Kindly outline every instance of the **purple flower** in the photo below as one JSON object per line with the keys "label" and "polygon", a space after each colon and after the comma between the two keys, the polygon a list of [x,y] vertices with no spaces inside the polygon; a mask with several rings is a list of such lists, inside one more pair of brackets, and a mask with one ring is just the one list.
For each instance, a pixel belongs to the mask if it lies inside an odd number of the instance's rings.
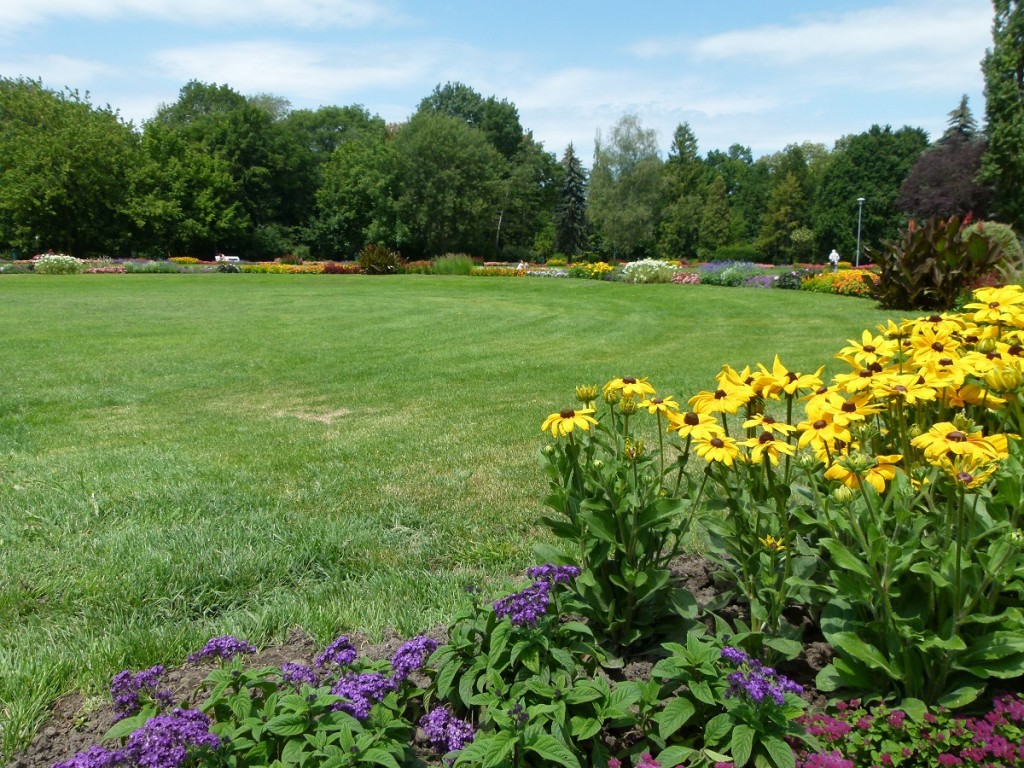
{"label": "purple flower", "polygon": [[367,719],[374,704],[382,700],[395,686],[391,679],[377,673],[362,673],[346,672],[334,685],[331,690],[331,694],[347,699],[334,705],[334,709],[347,712],[359,720]]}
{"label": "purple flower", "polygon": [[639,762],[636,764],[636,768],[661,768],[661,764],[653,759],[652,754],[645,752],[641,754]]}
{"label": "purple flower", "polygon": [[807,756],[805,760],[799,764],[799,768],[855,768],[855,762],[844,758],[838,750],[833,750],[835,751],[818,753]]}
{"label": "purple flower", "polygon": [[393,678],[395,683],[403,682],[411,672],[422,668],[427,659],[437,648],[437,642],[425,636],[418,636],[403,644],[395,653],[391,663],[394,671]]}
{"label": "purple flower", "polygon": [[315,660],[315,666],[322,667],[329,665],[347,666],[353,663],[357,657],[357,652],[350,642],[348,636],[342,634],[332,642]]}
{"label": "purple flower", "polygon": [[549,584],[567,583],[579,576],[581,571],[578,567],[570,565],[565,565],[561,566],[548,563],[543,565],[531,568],[527,570],[527,575],[536,580],[545,581]]}
{"label": "purple flower", "polygon": [[172,691],[158,688],[160,680],[166,669],[161,665],[157,665],[134,674],[129,670],[124,670],[113,677],[111,687],[111,695],[114,701],[115,721],[134,715],[140,711],[142,704],[141,695],[146,696],[162,708],[170,705],[173,699]]}
{"label": "purple flower", "polygon": [[420,719],[419,723],[431,744],[437,749],[449,752],[461,749],[467,744],[474,740],[474,732],[472,726],[467,722],[455,717],[448,707],[435,709]]}
{"label": "purple flower", "polygon": [[188,756],[189,749],[217,749],[221,743],[217,736],[209,732],[210,719],[198,710],[175,709],[169,714],[159,715],[151,719],[129,737],[123,751],[127,760],[140,768],[178,768],[184,764]]}
{"label": "purple flower", "polygon": [[493,605],[494,611],[499,619],[508,617],[513,624],[535,626],[540,618],[546,611],[550,601],[549,592],[549,584],[545,581],[538,581],[531,586],[520,592],[511,594],[496,601]]}
{"label": "purple flower", "polygon": [[122,750],[110,751],[98,745],[93,745],[87,751],[78,753],[68,760],[55,763],[52,768],[113,768],[122,764],[125,760],[125,756]]}
{"label": "purple flower", "polygon": [[726,697],[744,696],[758,705],[768,697],[781,706],[784,702],[786,693],[802,694],[804,688],[778,673],[773,668],[765,667],[758,659],[752,659],[744,652],[735,648],[724,648],[722,652],[722,658],[739,669],[726,677],[731,687],[726,693]]}
{"label": "purple flower", "polygon": [[217,658],[229,660],[238,654],[248,654],[255,653],[256,649],[253,645],[229,635],[223,635],[211,639],[200,651],[192,653],[188,657],[189,662],[195,663],[208,658]]}
{"label": "purple flower", "polygon": [[285,662],[281,667],[281,676],[282,682],[298,687],[305,683],[315,687],[319,683],[317,674],[313,669],[304,665]]}

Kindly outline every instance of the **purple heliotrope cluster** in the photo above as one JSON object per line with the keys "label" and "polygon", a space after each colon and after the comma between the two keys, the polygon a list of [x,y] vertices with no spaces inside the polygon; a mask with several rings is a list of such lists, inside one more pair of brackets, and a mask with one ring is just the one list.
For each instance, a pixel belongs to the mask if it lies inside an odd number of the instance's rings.
{"label": "purple heliotrope cluster", "polygon": [[221,742],[217,736],[209,732],[210,720],[205,714],[197,710],[175,709],[171,712],[153,717],[130,736],[122,749],[110,750],[95,745],[85,752],[79,753],[67,761],[56,763],[52,768],[179,768],[185,764],[190,754],[198,750],[220,748]]}
{"label": "purple heliotrope cluster", "polygon": [[498,619],[509,618],[512,623],[521,626],[536,626],[541,616],[545,614],[551,601],[551,589],[552,585],[568,583],[580,574],[580,569],[574,566],[559,566],[552,564],[545,564],[528,570],[528,575],[536,580],[531,586],[519,592],[508,595],[494,602],[493,607]]}
{"label": "purple heliotrope cluster", "polygon": [[249,643],[228,635],[213,637],[200,651],[192,653],[188,657],[189,662],[194,663],[211,658],[218,658],[224,660],[229,660],[240,654],[250,654],[256,652],[256,648]]}
{"label": "purple heliotrope cluster", "polygon": [[393,680],[397,683],[403,682],[412,672],[422,668],[429,657],[438,648],[438,643],[434,640],[425,636],[418,636],[403,644],[392,657]]}
{"label": "purple heliotrope cluster", "polygon": [[428,739],[434,748],[440,751],[449,752],[461,749],[467,744],[473,741],[474,732],[471,724],[456,717],[448,707],[436,708],[420,719],[419,723]]}
{"label": "purple heliotrope cluster", "polygon": [[314,687],[319,686],[319,678],[317,672],[310,667],[305,665],[286,662],[281,665],[281,674],[282,682],[299,687],[304,683]]}
{"label": "purple heliotrope cluster", "polygon": [[350,642],[348,636],[342,635],[337,638],[320,654],[316,658],[314,662],[315,666],[320,668],[330,666],[347,666],[353,663],[357,657],[357,652]]}
{"label": "purple heliotrope cluster", "polygon": [[111,691],[115,712],[115,722],[138,713],[141,709],[143,696],[147,697],[161,708],[169,707],[174,696],[170,690],[159,688],[160,681],[166,670],[162,665],[157,665],[137,673],[127,670],[120,672],[112,678]]}
{"label": "purple heliotrope cluster", "polygon": [[742,696],[759,705],[766,699],[770,699],[780,706],[785,703],[785,693],[802,694],[804,689],[798,684],[776,672],[773,668],[764,666],[758,659],[754,659],[740,649],[726,646],[721,652],[722,659],[736,667],[736,671],[729,674],[726,679],[730,684],[726,697]]}

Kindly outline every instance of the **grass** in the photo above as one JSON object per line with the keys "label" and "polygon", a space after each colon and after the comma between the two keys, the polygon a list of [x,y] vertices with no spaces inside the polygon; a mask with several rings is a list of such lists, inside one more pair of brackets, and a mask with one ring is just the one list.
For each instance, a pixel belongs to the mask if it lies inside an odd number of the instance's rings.
{"label": "grass", "polygon": [[234,633],[260,645],[276,641],[298,624],[325,643],[344,630],[376,636],[389,627],[407,635],[446,621],[471,583],[494,595],[531,563],[546,484],[535,458],[544,416],[571,403],[574,385],[639,374],[680,400],[710,385],[721,364],[769,363],[776,351],[792,369],[815,369],[847,339],[886,317],[862,300],[808,293],[668,285],[634,286],[596,281],[413,276],[212,275],[8,276],[0,277],[0,324],[5,336],[0,371],[0,754],[9,756],[32,737],[55,697],[70,690],[105,691],[115,671],[178,662],[215,634]]}

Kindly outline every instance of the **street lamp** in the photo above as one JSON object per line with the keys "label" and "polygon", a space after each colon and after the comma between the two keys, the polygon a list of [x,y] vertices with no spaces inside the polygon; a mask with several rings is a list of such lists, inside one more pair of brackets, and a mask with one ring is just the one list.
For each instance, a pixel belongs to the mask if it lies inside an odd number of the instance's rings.
{"label": "street lamp", "polygon": [[861,251],[861,230],[863,205],[865,201],[864,197],[857,198],[858,206],[857,244],[856,247],[855,266],[859,268],[859,263]]}

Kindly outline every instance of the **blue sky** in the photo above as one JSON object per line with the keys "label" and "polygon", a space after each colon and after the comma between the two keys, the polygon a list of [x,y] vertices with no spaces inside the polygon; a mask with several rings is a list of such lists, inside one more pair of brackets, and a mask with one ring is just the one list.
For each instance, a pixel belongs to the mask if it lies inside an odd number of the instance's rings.
{"label": "blue sky", "polygon": [[620,115],[636,113],[645,127],[656,129],[664,153],[679,122],[689,122],[703,152],[740,142],[759,156],[805,140],[832,145],[840,136],[864,131],[874,123],[923,127],[934,137],[943,131],[948,114],[966,93],[977,119],[984,121],[983,81],[979,63],[991,41],[991,0],[720,0],[716,3],[687,0],[470,2],[455,0],[0,0],[0,76],[41,78],[48,88],[70,87],[89,92],[94,103],[111,105],[137,124],[152,116],[159,105],[175,101],[180,87],[192,79],[229,85],[244,94],[271,93],[287,98],[295,108],[359,103],[393,123],[406,119],[436,84],[454,80],[517,104],[523,125],[559,157],[570,140],[589,166],[596,130],[607,134]]}

